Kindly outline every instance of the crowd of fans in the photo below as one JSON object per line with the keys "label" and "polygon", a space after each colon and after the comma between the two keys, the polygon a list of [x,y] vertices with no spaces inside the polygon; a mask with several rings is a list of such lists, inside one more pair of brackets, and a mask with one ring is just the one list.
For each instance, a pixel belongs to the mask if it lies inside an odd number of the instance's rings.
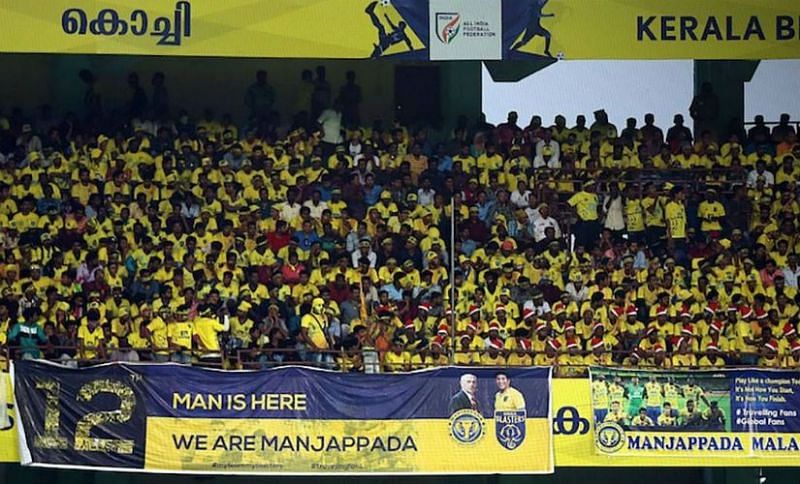
{"label": "crowd of fans", "polygon": [[156,361],[255,367],[301,361],[352,371],[402,371],[438,365],[555,365],[562,375],[579,375],[590,365],[710,367],[729,365],[800,367],[798,320],[798,188],[800,145],[788,115],[770,129],[760,116],[748,131],[691,133],[679,114],[665,134],[649,113],[640,128],[632,117],[621,131],[599,110],[590,126],[582,115],[571,128],[561,115],[549,126],[537,116],[521,127],[514,112],[499,126],[461,118],[448,138],[435,142],[425,127],[359,121],[360,90],[351,72],[336,95],[322,68],[304,72],[297,92],[299,112],[284,129],[272,106],[276,95],[263,71],[245,94],[251,118],[242,127],[208,110],[197,118],[170,108],[163,75],[154,75],[151,95],[130,75],[131,103],[113,120],[92,88],[94,76],[84,70],[86,112],[55,119],[48,108],[30,116],[19,109],[0,117],[0,293],[0,342],[8,358],[49,358],[70,365],[101,360]]}

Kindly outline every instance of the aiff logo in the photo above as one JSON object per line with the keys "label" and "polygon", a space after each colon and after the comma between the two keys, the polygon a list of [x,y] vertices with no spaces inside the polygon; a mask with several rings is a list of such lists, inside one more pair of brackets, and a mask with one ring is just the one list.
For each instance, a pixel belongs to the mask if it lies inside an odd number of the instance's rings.
{"label": "aiff logo", "polygon": [[451,43],[459,33],[461,25],[461,18],[459,13],[436,13],[436,31],[438,39],[445,44]]}
{"label": "aiff logo", "polygon": [[462,444],[473,444],[482,438],[485,433],[485,423],[481,414],[476,411],[469,409],[465,409],[454,413],[450,418],[450,434],[453,439]]}

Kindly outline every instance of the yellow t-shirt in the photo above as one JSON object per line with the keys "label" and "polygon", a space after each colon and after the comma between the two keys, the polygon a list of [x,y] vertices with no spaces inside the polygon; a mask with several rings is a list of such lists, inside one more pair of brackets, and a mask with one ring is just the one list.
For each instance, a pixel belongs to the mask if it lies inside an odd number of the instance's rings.
{"label": "yellow t-shirt", "polygon": [[687,219],[684,205],[675,201],[671,201],[666,205],[665,214],[670,234],[672,239],[686,239],[686,225]]}
{"label": "yellow t-shirt", "polygon": [[720,202],[716,201],[712,202],[704,201],[700,203],[698,210],[698,215],[701,220],[701,230],[705,232],[712,231],[718,231],[722,229],[722,227],[718,219],[725,217],[726,213],[724,206]]}
{"label": "yellow t-shirt", "polygon": [[156,354],[167,354],[168,340],[167,324],[161,318],[155,318],[146,326],[151,335],[152,344],[156,349]]}
{"label": "yellow t-shirt", "polygon": [[167,330],[167,333],[170,340],[174,345],[177,345],[183,349],[190,350],[192,347],[193,325],[191,321],[176,322],[169,323]]}
{"label": "yellow t-shirt", "polygon": [[384,359],[384,366],[388,368],[392,372],[400,372],[405,371],[406,365],[409,365],[411,361],[411,357],[410,352],[404,351],[399,354],[392,351],[390,351],[385,354]]}
{"label": "yellow t-shirt", "polygon": [[505,391],[498,391],[495,396],[495,411],[504,411],[525,410],[525,400],[523,395],[519,391],[512,387],[508,387]]}
{"label": "yellow t-shirt", "polygon": [[573,207],[574,207],[579,217],[583,221],[594,221],[598,220],[598,196],[595,194],[582,191],[575,194],[568,200],[568,204]]}
{"label": "yellow t-shirt", "polygon": [[[103,330],[100,326],[96,326],[94,330],[90,330],[87,325],[81,325],[78,331],[78,337],[82,342],[83,347],[91,347],[95,348],[101,345],[104,340]],[[90,349],[83,350],[83,356],[88,359],[92,359],[97,357],[97,353],[96,350]]]}
{"label": "yellow t-shirt", "polygon": [[194,320],[194,331],[207,351],[214,352],[218,352],[220,348],[218,337],[218,333],[224,331],[225,326],[216,319],[201,317]]}
{"label": "yellow t-shirt", "polygon": [[301,318],[301,328],[307,329],[308,335],[314,345],[319,349],[328,349],[328,342],[325,333],[327,328],[327,324],[323,317],[307,314]]}
{"label": "yellow t-shirt", "polygon": [[630,232],[640,232],[645,230],[644,213],[641,202],[642,201],[634,199],[635,200],[628,200],[625,205],[624,209],[627,229]]}

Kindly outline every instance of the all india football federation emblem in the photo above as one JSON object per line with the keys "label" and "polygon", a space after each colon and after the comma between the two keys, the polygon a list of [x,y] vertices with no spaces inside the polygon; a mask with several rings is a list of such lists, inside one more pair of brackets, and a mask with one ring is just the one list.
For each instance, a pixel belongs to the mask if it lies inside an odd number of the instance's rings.
{"label": "all india football federation emblem", "polygon": [[438,39],[445,44],[449,44],[457,37],[461,27],[461,17],[459,13],[444,13],[438,12],[436,15],[436,31]]}
{"label": "all india football federation emblem", "polygon": [[602,452],[610,454],[618,451],[624,446],[624,432],[621,426],[614,422],[606,422],[597,427],[596,436],[597,448],[601,450]]}
{"label": "all india football federation emblem", "polygon": [[473,444],[479,441],[485,435],[485,422],[482,415],[477,411],[469,409],[456,411],[450,418],[449,423],[451,437],[459,443],[464,444]]}
{"label": "all india football federation emblem", "polygon": [[514,450],[522,444],[526,435],[526,410],[501,411],[499,410],[495,412],[495,418],[496,436],[499,443],[508,450]]}

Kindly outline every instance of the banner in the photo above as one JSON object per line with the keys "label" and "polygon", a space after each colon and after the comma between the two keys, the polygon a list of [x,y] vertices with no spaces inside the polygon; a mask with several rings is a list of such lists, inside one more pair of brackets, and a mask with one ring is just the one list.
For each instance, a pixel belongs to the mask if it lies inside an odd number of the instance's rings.
{"label": "banner", "polygon": [[23,464],[74,468],[227,474],[413,474],[552,473],[553,467],[550,409],[550,368],[500,369],[451,367],[403,374],[373,375],[340,373],[291,366],[258,372],[205,370],[175,365],[145,365],[109,364],[79,371],[39,362],[20,362],[14,365],[16,396],[20,418],[20,445]]}
{"label": "banner", "polygon": [[793,0],[541,0],[522,1],[505,0],[503,4],[504,40],[505,58],[515,59],[546,56],[562,59],[751,59],[800,58],[800,2]]}
{"label": "banner", "polygon": [[549,57],[563,59],[763,59],[800,57],[800,4],[795,0],[331,0],[272,0],[258,3],[245,0],[135,0],[30,0],[0,2],[0,52],[19,52],[293,58],[336,58],[359,59],[385,57],[416,59],[463,59],[480,60]]}
{"label": "banner", "polygon": [[17,440],[17,432],[16,428],[17,420],[14,409],[11,379],[8,373],[0,372],[0,462],[18,462],[19,458]]}
{"label": "banner", "polygon": [[760,458],[767,457],[796,459],[800,454],[800,374],[792,371],[748,370],[670,372],[594,368],[590,370],[593,416],[597,451],[608,455]]}

